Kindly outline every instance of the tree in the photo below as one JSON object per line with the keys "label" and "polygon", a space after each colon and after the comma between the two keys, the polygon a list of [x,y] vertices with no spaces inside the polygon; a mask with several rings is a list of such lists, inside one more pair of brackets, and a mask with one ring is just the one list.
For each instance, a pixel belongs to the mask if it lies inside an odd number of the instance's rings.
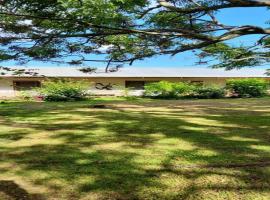
{"label": "tree", "polygon": [[[270,0],[148,0],[26,0],[1,0],[0,4],[1,26],[0,43],[0,61],[15,60],[22,64],[34,59],[47,62],[67,62],[71,64],[78,65],[88,62],[107,62],[109,67],[112,63],[118,65],[125,63],[132,64],[134,61],[159,55],[175,55],[187,51],[194,51],[202,63],[213,57],[219,61],[214,67],[230,68],[259,65],[270,62],[270,29],[253,25],[237,26],[220,23],[215,14],[223,9],[261,7],[268,8],[270,4]],[[231,45],[228,41],[247,35],[255,35],[260,37],[251,45]],[[105,55],[106,59],[98,60],[87,60],[87,54]]]}

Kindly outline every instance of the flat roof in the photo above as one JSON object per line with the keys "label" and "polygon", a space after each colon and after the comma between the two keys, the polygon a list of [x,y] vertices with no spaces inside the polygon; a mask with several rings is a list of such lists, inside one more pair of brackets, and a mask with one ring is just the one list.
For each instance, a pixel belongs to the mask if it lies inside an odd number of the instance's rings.
{"label": "flat roof", "polygon": [[8,67],[12,70],[8,71],[5,67],[0,67],[0,77],[62,77],[66,77],[89,78],[93,77],[98,78],[107,77],[105,78],[129,77],[140,78],[144,77],[153,78],[160,78],[164,77],[169,78],[201,77],[208,78],[233,78],[244,77],[242,78],[256,77],[260,78],[269,77],[266,73],[266,69],[250,68],[235,69],[233,70],[227,71],[223,69],[215,69],[209,68],[195,67],[163,68],[159,68],[127,67],[121,68],[115,72],[110,72],[106,73],[104,68],[98,68],[95,72],[91,72],[87,73],[80,71],[83,67]]}

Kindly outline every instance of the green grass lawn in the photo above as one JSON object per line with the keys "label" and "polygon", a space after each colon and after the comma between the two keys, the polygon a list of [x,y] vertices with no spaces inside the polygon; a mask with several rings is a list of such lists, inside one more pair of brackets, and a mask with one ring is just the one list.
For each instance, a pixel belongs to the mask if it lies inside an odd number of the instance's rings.
{"label": "green grass lawn", "polygon": [[[37,200],[41,199],[60,200],[125,199],[166,199],[212,199],[216,200],[225,199],[251,199],[269,199],[270,195],[270,98],[256,99],[198,100],[141,100],[125,101],[121,99],[102,99],[85,102],[55,103],[21,102],[11,102],[4,104],[0,104],[0,200]],[[103,103],[108,106],[104,109],[91,108],[91,105]]]}

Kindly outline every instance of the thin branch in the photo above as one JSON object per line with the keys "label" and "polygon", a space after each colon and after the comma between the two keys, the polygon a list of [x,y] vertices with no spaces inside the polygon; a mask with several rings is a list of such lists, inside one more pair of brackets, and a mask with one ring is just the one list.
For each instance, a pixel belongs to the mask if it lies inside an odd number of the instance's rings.
{"label": "thin branch", "polygon": [[210,7],[197,7],[199,6],[192,8],[182,8],[175,6],[167,1],[168,0],[158,0],[159,5],[163,6],[164,7],[173,11],[185,14],[200,12],[212,11],[217,10],[228,8],[247,7],[263,7],[270,6],[270,1],[251,0],[240,1],[236,0],[234,1],[232,0],[231,3],[209,6]]}
{"label": "thin branch", "polygon": [[140,19],[141,19],[150,12],[154,10],[162,7],[161,5],[157,5],[159,6],[152,7],[148,9],[141,13],[141,14],[139,18]]}

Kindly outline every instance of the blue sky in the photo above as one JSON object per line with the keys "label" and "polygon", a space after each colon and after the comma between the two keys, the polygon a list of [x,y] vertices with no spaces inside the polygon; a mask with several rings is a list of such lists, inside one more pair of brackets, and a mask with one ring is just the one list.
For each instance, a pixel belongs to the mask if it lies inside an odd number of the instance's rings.
{"label": "blue sky", "polygon": [[[270,26],[270,25],[265,23],[270,19],[269,15],[270,11],[268,11],[264,8],[237,8],[233,9],[225,9],[218,14],[218,19],[222,22],[226,24],[235,25],[244,25],[248,24],[253,25],[257,25],[265,27]],[[179,67],[196,66],[196,60],[194,55],[190,52],[184,52],[186,53],[179,54],[173,57],[169,56],[159,56],[141,61],[138,61],[133,64],[132,67]],[[236,40],[230,42],[234,43],[254,43],[256,36],[246,36]],[[67,66],[65,65],[58,65],[49,63],[35,62],[31,62],[26,65],[29,66]],[[97,63],[89,63],[89,66],[96,67],[103,67],[107,64]],[[12,66],[17,65],[13,62],[9,62],[3,63],[3,61],[0,65],[4,66]],[[270,68],[270,66],[263,66],[259,68]],[[97,56],[90,56],[91,59],[95,59]],[[200,66],[201,67],[208,67],[206,66]]]}

